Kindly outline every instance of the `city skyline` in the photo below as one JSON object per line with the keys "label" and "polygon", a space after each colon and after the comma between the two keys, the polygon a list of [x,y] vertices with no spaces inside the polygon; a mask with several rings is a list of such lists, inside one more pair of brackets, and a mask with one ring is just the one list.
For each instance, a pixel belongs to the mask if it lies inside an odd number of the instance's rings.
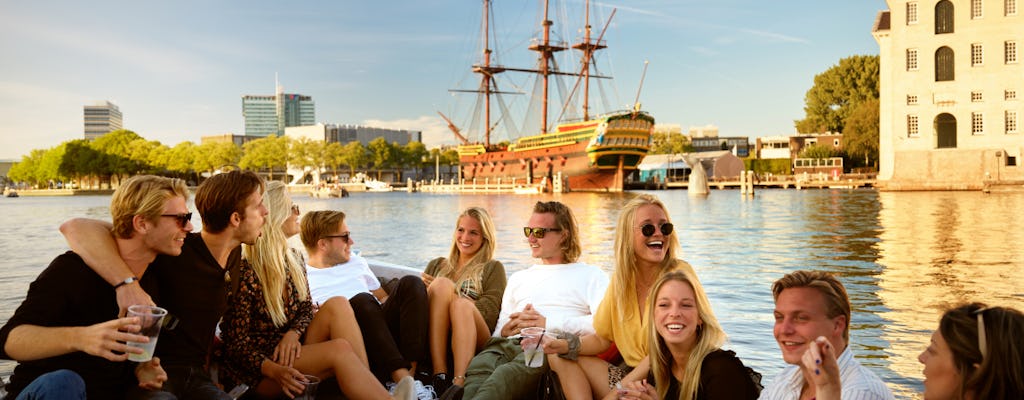
{"label": "city skyline", "polygon": [[[31,151],[82,137],[82,105],[108,100],[118,105],[124,116],[124,128],[171,146],[185,140],[198,142],[201,136],[244,132],[241,96],[273,93],[276,73],[285,92],[309,95],[316,101],[317,122],[420,130],[428,147],[455,142],[437,113],[465,114],[447,90],[475,85],[469,66],[480,58],[477,43],[481,13],[479,2],[440,0],[431,2],[359,3],[317,1],[294,4],[259,1],[239,6],[190,1],[155,4],[125,2],[81,3],[67,1],[0,4],[0,49],[6,61],[0,67],[0,159],[17,159]],[[594,2],[591,23],[599,30],[615,7],[616,13],[604,37],[610,48],[596,59],[614,78],[607,93],[613,108],[626,108],[633,102],[645,59],[650,63],[639,102],[661,123],[689,126],[717,125],[720,136],[761,136],[794,134],[793,120],[803,118],[803,98],[816,76],[849,55],[879,53],[870,29],[877,13],[887,7],[883,0],[831,2],[800,0],[776,3],[736,0],[715,2],[642,0],[627,2]],[[530,67],[535,56],[525,49],[538,24],[537,2],[497,2],[494,6],[497,45],[495,55],[505,66]],[[553,15],[568,14],[578,20],[581,0],[551,10]],[[573,41],[578,31],[556,24],[564,40]],[[528,86],[517,76],[510,85],[526,92]]]}

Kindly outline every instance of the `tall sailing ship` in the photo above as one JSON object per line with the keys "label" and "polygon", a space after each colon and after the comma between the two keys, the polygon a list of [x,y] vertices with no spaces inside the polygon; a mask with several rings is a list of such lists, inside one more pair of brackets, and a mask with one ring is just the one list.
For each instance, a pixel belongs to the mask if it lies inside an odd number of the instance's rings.
{"label": "tall sailing ship", "polygon": [[[483,104],[482,142],[471,142],[449,118],[441,114],[459,141],[458,149],[462,179],[480,182],[486,179],[493,183],[499,179],[537,185],[546,181],[549,190],[556,179],[563,178],[564,190],[587,191],[622,191],[626,175],[635,170],[649,151],[654,118],[641,110],[637,101],[631,110],[617,111],[595,116],[589,115],[590,80],[609,78],[592,73],[595,52],[605,48],[602,31],[596,39],[592,37],[589,0],[585,4],[583,38],[571,47],[580,52],[579,71],[559,71],[553,55],[569,48],[563,42],[552,40],[547,0],[544,4],[541,37],[533,41],[529,49],[538,53],[538,65],[534,68],[511,68],[492,63],[491,34],[491,0],[483,0],[483,43],[482,60],[473,66],[472,71],[481,76],[478,89],[452,91],[477,93]],[[519,138],[507,143],[491,144],[492,132],[498,123],[509,124],[510,117],[506,115],[492,121],[491,99],[505,93],[498,89],[496,75],[509,71],[536,74],[541,85],[539,133]],[[577,78],[570,97],[581,87],[582,116],[572,120],[559,121],[551,127],[549,116],[549,79],[553,76],[571,76]],[[566,101],[559,115],[564,115],[571,101]],[[499,96],[499,104],[503,110],[508,110]]]}

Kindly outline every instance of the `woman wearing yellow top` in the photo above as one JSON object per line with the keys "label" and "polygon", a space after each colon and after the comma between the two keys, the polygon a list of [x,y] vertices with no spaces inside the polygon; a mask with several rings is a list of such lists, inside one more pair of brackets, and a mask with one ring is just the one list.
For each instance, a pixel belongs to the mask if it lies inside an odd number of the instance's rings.
{"label": "woman wearing yellow top", "polygon": [[[595,334],[577,338],[571,335],[559,334],[559,338],[544,345],[552,371],[557,373],[567,400],[599,398],[616,395],[612,388],[648,355],[647,338],[648,326],[643,317],[652,285],[664,272],[680,269],[696,277],[691,265],[677,258],[678,240],[664,204],[655,196],[643,194],[627,203],[619,217],[614,243],[615,255],[615,266],[608,289],[594,317]],[[608,350],[613,342],[624,360],[623,365],[614,365],[596,356]]]}

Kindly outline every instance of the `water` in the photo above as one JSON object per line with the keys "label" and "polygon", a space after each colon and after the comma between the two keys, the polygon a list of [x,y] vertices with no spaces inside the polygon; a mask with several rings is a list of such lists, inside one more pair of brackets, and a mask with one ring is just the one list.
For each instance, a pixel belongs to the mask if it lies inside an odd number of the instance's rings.
{"label": "water", "polygon": [[[881,376],[900,398],[911,398],[921,391],[922,367],[915,358],[924,349],[944,307],[973,299],[1024,309],[1024,230],[1024,194],[943,193],[880,193],[869,190],[764,190],[751,199],[741,197],[737,191],[712,191],[708,197],[690,198],[685,191],[651,191],[665,201],[679,233],[684,258],[694,266],[705,286],[715,312],[731,339],[727,347],[735,350],[746,363],[770,378],[785,366],[772,336],[772,282],[789,271],[812,268],[838,273],[853,299],[852,347],[859,360]],[[356,194],[344,199],[317,199],[295,196],[303,211],[330,208],[346,211],[356,245],[365,257],[423,268],[430,259],[448,254],[457,213],[468,206],[483,206],[492,212],[498,229],[497,257],[511,273],[533,264],[521,230],[536,200],[558,199],[573,207],[582,225],[583,260],[610,270],[615,222],[621,206],[633,195],[580,193],[536,196],[411,194],[399,192]],[[56,227],[71,215],[107,218],[108,196],[83,196],[62,198],[0,198],[0,253],[5,256],[0,262],[0,321],[5,321],[21,301],[29,284],[51,259],[67,248]],[[10,363],[0,366],[0,370],[10,370]]]}

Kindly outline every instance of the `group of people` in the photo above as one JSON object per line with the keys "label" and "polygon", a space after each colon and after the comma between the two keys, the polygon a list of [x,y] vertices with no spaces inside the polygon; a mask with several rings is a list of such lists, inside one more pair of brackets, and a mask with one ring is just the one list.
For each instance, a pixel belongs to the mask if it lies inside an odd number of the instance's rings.
{"label": "group of people", "polygon": [[[891,399],[893,395],[881,380],[855,360],[849,346],[851,304],[839,279],[822,271],[795,271],[780,278],[771,286],[775,302],[774,336],[788,366],[763,389],[760,375],[723,347],[726,337],[694,268],[680,258],[678,234],[663,203],[652,195],[637,195],[622,208],[615,231],[613,273],[581,262],[580,228],[571,209],[558,201],[537,202],[523,231],[536,264],[506,277],[504,266],[495,259],[495,224],[486,210],[472,206],[457,216],[450,254],[430,261],[422,273],[382,283],[352,248],[355,242],[341,210],[308,211],[303,216],[282,182],[266,182],[251,172],[235,171],[211,177],[197,188],[194,203],[203,223],[201,232],[192,232],[187,189],[181,180],[151,176],[130,177],[111,197],[111,222],[75,218],[60,226],[72,250],[56,258],[33,282],[23,303],[0,331],[0,357],[20,361],[7,386],[8,398],[231,399],[224,389],[247,386],[251,398],[290,398],[302,392],[310,376],[331,380],[348,399],[518,399],[541,398],[592,399]],[[947,310],[920,360],[925,366],[925,399],[1024,399],[1024,316],[1017,310],[974,303]],[[127,362],[128,354],[141,351],[125,342],[145,342],[137,318],[122,316],[132,304],[155,304],[169,311],[151,362]],[[540,328],[535,348],[544,354],[539,367],[530,367],[519,340]],[[290,248],[287,239],[299,234],[305,251]]]}

